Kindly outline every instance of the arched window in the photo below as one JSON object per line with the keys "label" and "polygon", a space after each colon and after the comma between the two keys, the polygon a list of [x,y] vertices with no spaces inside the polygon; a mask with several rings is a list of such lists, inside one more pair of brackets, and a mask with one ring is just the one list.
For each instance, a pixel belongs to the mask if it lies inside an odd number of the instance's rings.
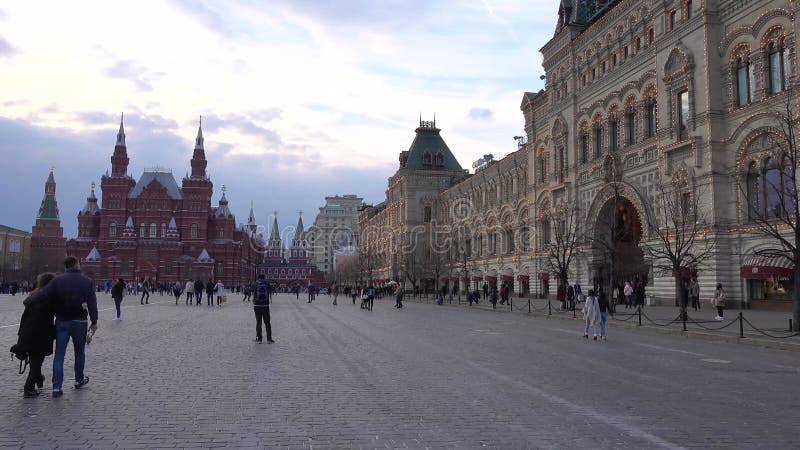
{"label": "arched window", "polygon": [[782,171],[774,158],[768,158],[765,165],[764,187],[766,202],[766,217],[769,218],[781,217],[782,208],[781,204],[782,190],[781,180]]}
{"label": "arched window", "polygon": [[626,141],[628,146],[635,144],[635,111],[633,108],[629,108],[626,112],[625,117]]}
{"label": "arched window", "polygon": [[437,166],[441,166],[444,165],[444,157],[442,153],[440,152],[436,154],[435,163]]}
{"label": "arched window", "polygon": [[109,225],[109,237],[116,237],[117,233],[117,226],[115,222],[111,222]]}
{"label": "arched window", "polygon": [[773,42],[767,49],[767,65],[769,72],[769,92],[774,95],[786,89],[786,84],[787,76],[790,72],[789,63],[789,53],[783,46]]}
{"label": "arched window", "polygon": [[686,0],[684,6],[684,20],[688,20],[691,19],[692,0]]}
{"label": "arched window", "polygon": [[224,228],[223,230],[222,228],[218,230],[218,237],[219,239],[223,239],[224,237]]}
{"label": "arched window", "polygon": [[196,223],[192,223],[190,229],[190,235],[192,239],[197,239],[198,237],[198,226]]}
{"label": "arched window", "polygon": [[165,238],[166,236],[167,224],[163,223],[161,225],[161,238]]}
{"label": "arched window", "polygon": [[609,121],[609,139],[610,151],[614,151],[618,149],[618,121],[616,116],[612,116]]}
{"label": "arched window", "polygon": [[653,137],[656,131],[656,111],[657,103],[655,99],[648,99],[645,106],[646,116],[646,134],[648,138]]}
{"label": "arched window", "polygon": [[431,154],[426,151],[426,152],[423,153],[422,159],[422,163],[425,165],[429,165],[432,163],[431,158]]}
{"label": "arched window", "polygon": [[782,197],[783,211],[786,215],[786,217],[791,217],[795,212],[795,206],[797,202],[797,198],[796,179],[791,161],[788,156],[783,159],[782,186],[783,192]]}
{"label": "arched window", "polygon": [[510,254],[514,252],[515,248],[514,235],[513,231],[509,229],[505,231],[505,240],[504,238],[505,252],[506,254]]}
{"label": "arched window", "polygon": [[566,157],[565,150],[563,147],[559,147],[557,155],[557,178],[558,182],[563,182],[566,174]]}
{"label": "arched window", "polygon": [[425,206],[424,209],[424,215],[423,220],[426,224],[427,223],[431,222],[432,218],[431,216],[432,214],[431,207],[429,206]]}
{"label": "arched window", "polygon": [[152,238],[156,238],[157,236],[157,226],[155,223],[151,223],[150,226],[149,233],[149,237]]}
{"label": "arched window", "polygon": [[760,176],[756,163],[753,162],[749,165],[746,177],[746,190],[748,209],[748,219],[752,221],[758,219],[760,216],[761,183]]}
{"label": "arched window", "polygon": [[594,128],[594,158],[596,159],[600,157],[602,150],[602,139],[603,137],[602,128],[598,123]]}
{"label": "arched window", "polygon": [[580,147],[581,151],[580,160],[582,164],[588,162],[589,154],[589,134],[585,132],[581,134],[580,141]]}
{"label": "arched window", "polygon": [[539,176],[539,181],[543,183],[544,182],[545,182],[547,170],[546,172],[546,161],[543,155],[538,157],[537,161]]}
{"label": "arched window", "polygon": [[530,250],[530,232],[528,226],[523,226],[519,232],[519,244],[521,252],[526,253]]}
{"label": "arched window", "polygon": [[540,224],[541,228],[541,244],[539,248],[544,249],[550,244],[551,238],[551,232],[549,220],[543,219]]}
{"label": "arched window", "polygon": [[754,69],[747,58],[741,57],[736,60],[736,77],[737,99],[738,106],[743,106],[752,102],[754,90]]}
{"label": "arched window", "polygon": [[146,237],[146,227],[144,223],[141,223],[140,225],[139,236],[143,238]]}

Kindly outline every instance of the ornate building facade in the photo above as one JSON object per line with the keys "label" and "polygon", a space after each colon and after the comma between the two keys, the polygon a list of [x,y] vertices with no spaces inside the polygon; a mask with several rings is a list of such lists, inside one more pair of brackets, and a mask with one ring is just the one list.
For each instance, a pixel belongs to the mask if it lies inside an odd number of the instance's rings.
{"label": "ornate building facade", "polygon": [[784,138],[775,110],[785,103],[796,78],[796,2],[787,0],[670,0],[666,1],[628,0],[585,2],[563,0],[555,35],[541,50],[547,82],[543,92],[523,95],[522,106],[531,161],[531,201],[535,223],[533,258],[538,270],[545,270],[544,251],[551,233],[547,212],[575,208],[584,237],[570,277],[587,284],[598,279],[606,283],[611,279],[607,259],[598,247],[604,218],[615,214],[633,230],[624,242],[617,242],[616,279],[639,275],[649,282],[647,291],[654,299],[670,303],[675,297],[674,273],[658,269],[658,263],[646,249],[663,246],[658,234],[673,219],[664,215],[670,198],[678,198],[684,212],[694,207],[700,231],[692,245],[699,254],[706,247],[714,250],[697,271],[702,298],[710,297],[715,285],[722,282],[731,303],[752,306],[774,306],[791,298],[791,270],[786,260],[759,258],[757,252],[776,243],[759,232],[752,209],[762,209],[767,216],[777,196],[767,179],[786,189],[785,154],[776,143]]}
{"label": "ornate building facade", "polygon": [[[647,293],[655,302],[672,303],[676,297],[674,273],[663,269],[649,250],[664,246],[659,236],[671,220],[667,206],[676,203],[674,213],[698,218],[692,225],[698,229],[691,249],[713,249],[702,264],[687,268],[698,277],[702,298],[710,297],[717,282],[725,286],[730,303],[756,307],[786,307],[792,295],[792,265],[783,257],[766,258],[758,254],[777,243],[759,231],[757,218],[780,219],[779,198],[796,198],[797,192],[784,148],[776,143],[788,141],[777,112],[786,105],[797,82],[796,29],[797,2],[788,0],[615,0],[597,1],[561,0],[554,35],[541,49],[546,77],[545,90],[522,95],[521,108],[526,133],[517,152],[469,176],[456,163],[451,172],[426,165],[408,167],[401,154],[401,168],[390,179],[385,203],[363,209],[360,217],[362,266],[377,280],[404,279],[398,243],[407,241],[409,232],[425,237],[417,240],[427,278],[439,284],[475,281],[512,283],[516,292],[555,293],[548,281],[555,276],[549,256],[561,222],[553,219],[574,211],[578,233],[568,279],[586,285],[636,278],[647,283]],[[419,242],[446,242],[439,251]],[[626,230],[624,238],[609,240],[618,228]],[[446,266],[447,276],[431,267]],[[407,154],[419,153],[415,142]],[[438,232],[448,237],[429,241]]]}
{"label": "ornate building facade", "polygon": [[256,265],[263,250],[263,239],[256,235],[256,226],[252,205],[247,224],[239,227],[229,208],[224,186],[217,206],[212,206],[213,184],[207,174],[202,127],[199,127],[191,160],[191,174],[187,174],[179,187],[171,171],[160,168],[146,169],[137,181],[128,174],[129,160],[123,123],[121,122],[111,160],[111,172],[101,177],[101,199],[95,197],[94,184],[84,207],[78,214],[78,237],[65,241],[60,225],[55,197],[55,183],[52,172],[46,183],[45,194],[32,234],[32,250],[40,272],[43,261],[49,261],[50,271],[60,267],[60,260],[66,254],[80,258],[84,272],[99,282],[121,277],[130,280],[150,279],[158,283],[203,279],[221,280],[226,286],[236,286],[252,282]]}

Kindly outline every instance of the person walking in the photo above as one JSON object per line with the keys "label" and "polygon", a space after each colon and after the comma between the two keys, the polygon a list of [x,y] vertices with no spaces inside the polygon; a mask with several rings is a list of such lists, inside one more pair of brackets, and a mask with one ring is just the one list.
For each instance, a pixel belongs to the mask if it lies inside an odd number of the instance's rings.
{"label": "person walking", "polygon": [[125,283],[123,278],[119,278],[117,282],[112,286],[111,291],[111,296],[115,303],[116,313],[116,318],[112,320],[118,321],[121,320],[121,301],[122,303],[125,287]]}
{"label": "person walking", "polygon": [[399,309],[403,308],[402,302],[404,294],[403,289],[400,284],[397,284],[395,290],[395,298],[396,302],[395,307]]}
{"label": "person walking", "polygon": [[602,291],[598,299],[598,306],[600,317],[600,336],[602,340],[606,340],[607,330],[606,323],[607,325],[607,318],[610,311],[610,307],[608,297]]}
{"label": "person walking", "polygon": [[506,285],[504,284],[502,284],[500,288],[500,302],[498,302],[502,305],[505,304],[506,300]]}
{"label": "person walking", "polygon": [[199,277],[194,283],[195,302],[198,307],[202,304],[202,299],[205,286],[203,282]]}
{"label": "person walking", "polygon": [[191,305],[194,300],[194,283],[192,280],[188,280],[185,285],[185,287],[184,291],[186,296],[185,297],[185,305]]}
{"label": "person walking", "polygon": [[147,278],[145,278],[141,284],[142,286],[142,292],[140,302],[140,304],[149,304],[150,289],[149,282]]}
{"label": "person walking", "polygon": [[[12,349],[12,353],[28,355],[29,372],[24,385],[23,398],[30,398],[40,396],[40,391],[36,388],[42,389],[45,378],[41,370],[45,357],[53,354],[53,342],[55,338],[54,317],[54,309],[52,303],[42,303],[32,306],[26,306],[21,317],[18,333],[18,342]],[[42,289],[56,277],[54,273],[42,273],[37,278],[33,293]]]}
{"label": "person walking", "polygon": [[496,306],[498,302],[498,295],[497,288],[493,286],[490,296],[490,300],[493,309],[496,309]]}
{"label": "person walking", "polygon": [[[70,339],[72,340],[75,356],[74,368],[75,380],[74,388],[79,389],[89,383],[89,377],[84,374],[85,360],[85,349],[87,338],[87,328],[94,333],[97,328],[98,313],[96,295],[92,281],[81,273],[78,259],[71,256],[64,260],[65,273],[56,277],[43,288],[29,296],[24,302],[25,306],[31,306],[47,302],[54,308],[55,317],[56,347],[53,365],[52,394],[54,398],[62,396],[63,370],[64,359]],[[91,324],[87,325],[87,314]]]}
{"label": "person walking", "polygon": [[173,284],[172,292],[175,298],[176,302],[175,304],[178,305],[178,302],[182,294],[182,286],[181,282],[177,281],[176,281],[174,285]]}
{"label": "person walking", "polygon": [[271,288],[264,275],[259,273],[257,281],[253,287],[254,296],[253,300],[253,304],[256,321],[256,343],[262,343],[262,321],[263,321],[266,331],[268,345],[273,343],[270,315],[269,297]]}
{"label": "person walking", "polygon": [[337,305],[337,301],[339,292],[339,286],[337,285],[333,285],[331,288],[332,291],[333,289],[333,304],[334,306]]}
{"label": "person walking", "polygon": [[714,320],[720,321],[724,320],[724,309],[726,305],[726,296],[721,283],[718,283],[713,297],[711,301],[712,305],[716,307],[717,311],[717,315]]}
{"label": "person walking", "polygon": [[690,283],[689,290],[691,298],[692,306],[695,311],[699,311],[701,310],[699,297],[700,293],[699,284],[697,278],[692,278]]}
{"label": "person walking", "polygon": [[489,295],[489,287],[488,283],[484,282],[482,289],[483,291],[483,297],[484,299],[488,299]]}
{"label": "person walking", "polygon": [[246,302],[250,301],[251,295],[251,287],[249,286],[245,286],[243,289],[243,302]]}
{"label": "person walking", "polygon": [[224,294],[224,286],[220,279],[218,280],[216,284],[214,286],[214,290],[216,297],[216,303],[218,307],[221,307],[222,301],[222,297]]}
{"label": "person walking", "polygon": [[213,306],[214,302],[214,297],[215,285],[212,281],[211,279],[207,280],[207,281],[205,285],[207,299],[207,306]]}
{"label": "person walking", "polygon": [[632,307],[632,302],[633,288],[630,283],[629,281],[626,281],[623,289],[623,293],[625,298],[625,308],[627,309]]}
{"label": "person walking", "polygon": [[584,306],[582,310],[585,322],[585,327],[583,335],[584,338],[588,339],[590,326],[592,328],[593,334],[593,339],[597,341],[597,324],[600,319],[600,309],[598,299],[595,294],[594,290],[590,290]]}

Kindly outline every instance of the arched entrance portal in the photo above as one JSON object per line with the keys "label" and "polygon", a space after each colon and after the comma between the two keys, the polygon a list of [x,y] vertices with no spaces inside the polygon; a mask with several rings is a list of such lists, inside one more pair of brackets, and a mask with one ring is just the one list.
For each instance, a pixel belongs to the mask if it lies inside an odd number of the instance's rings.
{"label": "arched entrance portal", "polygon": [[639,212],[629,199],[621,196],[612,196],[600,209],[596,219],[592,249],[593,253],[592,268],[593,284],[602,286],[605,291],[609,293],[612,287],[625,281],[637,279],[646,284],[649,268],[645,262],[643,252],[639,245],[642,235],[642,224]]}

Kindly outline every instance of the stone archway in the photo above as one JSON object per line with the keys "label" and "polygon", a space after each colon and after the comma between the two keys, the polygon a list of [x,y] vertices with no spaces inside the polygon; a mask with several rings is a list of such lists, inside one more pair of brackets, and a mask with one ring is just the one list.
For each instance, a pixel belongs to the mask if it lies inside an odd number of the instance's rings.
{"label": "stone archway", "polygon": [[600,284],[609,295],[613,286],[635,278],[644,279],[649,271],[649,267],[644,257],[644,253],[639,244],[643,237],[646,226],[643,222],[643,218],[638,208],[628,197],[617,195],[606,200],[597,210],[597,214],[594,218],[594,230],[593,228],[591,273],[593,284]]}

